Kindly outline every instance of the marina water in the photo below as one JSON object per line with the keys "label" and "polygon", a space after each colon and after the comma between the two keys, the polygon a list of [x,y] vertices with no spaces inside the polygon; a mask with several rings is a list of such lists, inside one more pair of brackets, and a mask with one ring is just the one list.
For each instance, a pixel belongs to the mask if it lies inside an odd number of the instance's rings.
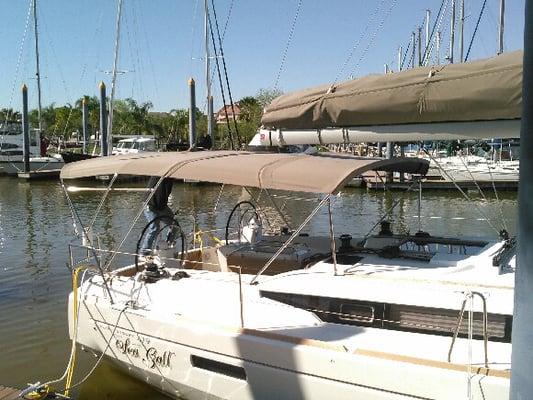
{"label": "marina water", "polygon": [[[66,265],[69,258],[68,245],[72,241],[79,243],[75,235],[71,214],[59,183],[55,181],[25,183],[16,179],[3,177],[0,181],[0,384],[24,388],[28,382],[45,381],[61,376],[67,363],[70,347],[67,323],[67,296],[71,289],[71,275]],[[492,219],[496,229],[503,228],[502,213],[510,235],[516,235],[517,213],[517,192],[499,193],[499,202],[491,192],[486,192],[486,201],[477,192],[468,192],[473,201],[468,201],[458,192],[427,192],[423,193],[421,228],[433,235],[460,236],[494,238],[497,234],[478,213],[476,206]],[[414,192],[368,192],[364,189],[348,188],[333,201],[335,235],[349,233],[355,237],[365,235],[386,211],[399,199],[398,205],[390,215],[394,230],[415,233],[418,229],[418,194]],[[172,209],[180,209],[179,218],[186,232],[196,224],[204,229],[225,226],[225,217],[241,196],[241,188],[226,188],[218,206],[220,215],[202,217],[193,221],[191,216],[211,211],[219,195],[219,186],[184,184],[175,184],[172,197]],[[142,383],[131,378],[104,362],[75,392],[80,399],[106,398],[111,399],[166,398]],[[137,213],[144,195],[138,192],[117,192],[110,195],[95,226],[104,247],[111,248],[119,242]],[[101,193],[82,192],[74,195],[81,219],[87,223],[98,206]],[[279,198],[279,203],[285,203],[285,211],[295,226],[303,220],[317,203],[310,201],[295,201]],[[81,352],[74,383],[83,378],[97,361],[92,355]],[[321,213],[312,220],[305,232],[328,235],[327,214]],[[123,250],[134,251],[137,237],[146,222],[142,215]]]}

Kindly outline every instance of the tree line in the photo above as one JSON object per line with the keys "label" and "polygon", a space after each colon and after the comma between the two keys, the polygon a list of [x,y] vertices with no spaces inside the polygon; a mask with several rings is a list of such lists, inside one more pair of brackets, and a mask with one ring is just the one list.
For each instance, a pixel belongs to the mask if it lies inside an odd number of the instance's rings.
{"label": "tree line", "polygon": [[[189,109],[173,109],[167,112],[154,112],[152,103],[148,101],[141,103],[132,98],[114,100],[114,105],[112,131],[113,135],[153,135],[161,144],[187,142],[189,133]],[[236,124],[231,117],[228,124],[214,124],[215,136],[218,147],[230,147],[230,136],[235,139],[238,135],[241,139],[241,143],[248,143],[259,128],[263,109],[276,97],[282,93],[278,90],[262,89],[254,96],[245,96],[236,103],[240,111]],[[69,141],[76,137],[81,137],[82,127],[82,97],[73,104],[57,105],[53,103],[41,109],[42,132],[41,136],[52,142]],[[88,125],[91,136],[96,137],[99,129],[99,101],[96,95],[85,99],[88,110]],[[196,123],[197,137],[205,136],[207,132],[207,115],[200,110],[196,109]],[[16,121],[21,121],[21,113],[11,109],[3,108],[0,111],[0,123],[7,120]],[[37,109],[32,109],[29,113],[29,122],[34,129],[39,125]]]}

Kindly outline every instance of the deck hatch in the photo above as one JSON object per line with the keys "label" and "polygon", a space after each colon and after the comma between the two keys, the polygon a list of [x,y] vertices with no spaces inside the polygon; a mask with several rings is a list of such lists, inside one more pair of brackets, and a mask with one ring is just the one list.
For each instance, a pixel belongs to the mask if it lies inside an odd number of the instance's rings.
{"label": "deck hatch", "polygon": [[191,355],[190,360],[192,366],[198,368],[221,374],[232,377],[237,379],[246,380],[246,372],[244,368],[225,363],[202,357],[195,355]]}

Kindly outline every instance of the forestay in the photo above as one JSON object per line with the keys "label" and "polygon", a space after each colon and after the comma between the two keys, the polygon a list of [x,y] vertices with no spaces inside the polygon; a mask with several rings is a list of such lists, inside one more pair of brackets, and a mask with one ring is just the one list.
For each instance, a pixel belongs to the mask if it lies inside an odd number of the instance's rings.
{"label": "forestay", "polygon": [[143,153],[120,156],[103,157],[67,164],[61,171],[61,179],[72,179],[103,175],[123,175],[156,176],[259,188],[318,193],[336,193],[352,178],[370,170],[379,171],[392,171],[419,174],[426,174],[430,162],[417,158],[398,158],[388,159],[366,158],[326,153],[314,155],[301,154],[258,153],[234,151],[205,151],[203,152],[173,152]]}
{"label": "forestay", "polygon": [[474,62],[416,68],[396,73],[381,75],[372,75],[340,83],[334,86],[326,85],[287,94],[276,98],[266,110],[261,123],[268,129],[291,130],[320,129],[336,127],[353,127],[482,121],[515,120],[521,118],[522,88],[522,65],[523,51],[517,51]]}

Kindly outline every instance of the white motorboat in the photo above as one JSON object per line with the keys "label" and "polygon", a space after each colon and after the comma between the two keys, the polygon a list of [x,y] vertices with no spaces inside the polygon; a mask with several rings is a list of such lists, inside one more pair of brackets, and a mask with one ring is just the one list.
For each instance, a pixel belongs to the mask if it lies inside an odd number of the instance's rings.
{"label": "white motorboat", "polygon": [[[106,174],[114,177],[102,199],[103,204],[117,176],[123,174],[194,180],[259,189],[271,199],[270,208],[281,212],[270,192],[279,190],[323,195],[313,211],[298,228],[261,232],[267,206],[251,200],[238,203],[227,218],[224,240],[212,240],[213,244],[187,249],[188,237],[208,239],[218,232],[184,232],[169,246],[163,228],[151,256],[120,264],[118,258],[127,256],[120,247],[129,239],[128,233],[115,249],[100,249],[90,233],[93,229],[77,223],[85,244],[71,246],[72,266],[76,277],[82,268],[90,272],[69,297],[69,329],[72,340],[168,395],[194,399],[216,398],[231,399],[321,399],[328,397],[339,399],[448,399],[452,398],[499,399],[508,397],[510,371],[514,275],[514,240],[507,238],[492,241],[434,237],[430,233],[394,234],[384,220],[378,233],[359,238],[334,234],[330,202],[352,177],[370,170],[425,174],[429,162],[415,158],[382,160],[325,154],[258,154],[242,152],[147,153],[96,159],[69,164],[62,170],[61,177],[68,198],[84,188],[67,186],[71,179]],[[310,237],[303,233],[306,225],[324,206],[329,212],[330,237]],[[179,215],[165,222],[170,229],[179,227]],[[139,215],[149,199],[139,206]]]}
{"label": "white motorboat", "polygon": [[[17,122],[2,122],[0,125],[0,174],[14,175],[24,170],[23,153],[23,136],[21,123]],[[34,171],[39,170],[59,169],[63,166],[63,162],[60,158],[41,156],[40,143],[40,136],[38,130],[32,129],[30,132],[30,170]]]}
{"label": "white motorboat", "polygon": [[154,138],[138,137],[128,138],[119,140],[116,147],[113,147],[112,155],[133,154],[141,152],[148,152],[157,150],[156,141]]}

